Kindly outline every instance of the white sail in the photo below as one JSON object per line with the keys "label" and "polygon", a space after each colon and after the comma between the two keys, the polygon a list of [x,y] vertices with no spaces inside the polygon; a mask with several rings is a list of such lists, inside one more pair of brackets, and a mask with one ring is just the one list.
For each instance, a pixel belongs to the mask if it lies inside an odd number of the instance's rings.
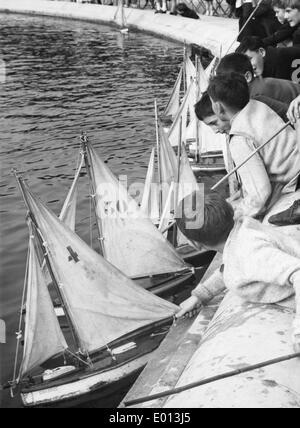
{"label": "white sail", "polygon": [[190,84],[192,80],[193,81],[196,77],[196,68],[195,66],[189,57],[186,57],[185,64],[185,68],[186,76],[187,88]]}
{"label": "white sail", "polygon": [[211,78],[217,65],[218,59],[218,57],[214,57],[210,64],[208,66],[205,70],[205,73],[208,80]]}
{"label": "white sail", "polygon": [[64,351],[68,347],[61,331],[43,275],[36,253],[34,245],[33,236],[31,236],[29,242],[29,259],[27,281],[26,315],[25,320],[25,336],[23,358],[20,370],[20,377],[22,377],[33,369],[37,367],[52,357]]}
{"label": "white sail", "polygon": [[198,99],[200,99],[201,95],[205,92],[207,91],[209,83],[209,78],[205,70],[204,69],[200,59],[199,58],[198,65],[197,75],[198,83]]}
{"label": "white sail", "polygon": [[155,148],[153,148],[151,154],[146,177],[145,184],[141,206],[141,212],[143,216],[150,219],[154,223],[158,222],[159,216],[159,210],[158,187],[155,182]]}
{"label": "white sail", "polygon": [[[182,145],[181,153],[180,166],[180,173],[179,186],[177,196],[178,197],[177,201],[177,205],[185,198],[190,195],[194,192],[200,189],[194,174],[191,168],[190,164],[184,145]],[[177,235],[177,246],[179,247],[183,245],[187,245],[193,246],[193,244],[182,234],[180,230],[178,230]],[[203,210],[203,205],[197,207],[197,210]]]}
{"label": "white sail", "polygon": [[137,285],[93,250],[62,222],[38,199],[30,192],[27,185],[23,184],[26,194],[26,198],[29,208],[37,223],[48,253],[49,260],[60,289],[66,307],[82,350],[90,352],[94,351],[130,332],[159,320],[168,318],[174,314],[177,309],[176,306],[156,296]]}
{"label": "white sail", "polygon": [[125,0],[118,0],[117,10],[114,16],[114,21],[118,26],[122,28],[126,28],[127,26],[126,19],[124,11],[124,6],[123,1]]}
{"label": "white sail", "polygon": [[167,105],[165,109],[164,114],[166,116],[171,116],[173,120],[175,118],[177,113],[180,106],[180,89],[182,81],[183,71],[183,66],[182,66],[179,73],[173,89]]}
{"label": "white sail", "polygon": [[212,129],[203,122],[199,122],[199,129],[200,131],[202,144],[201,145],[201,152],[202,154],[210,152],[218,152],[223,151],[224,147],[226,144],[226,138],[225,134],[219,134],[221,133],[216,134]]}
{"label": "white sail", "polygon": [[88,148],[96,196],[97,211],[96,214],[99,227],[102,232],[104,251],[104,255],[107,260],[131,278],[136,278],[181,271],[186,269],[185,263],[178,255],[175,250],[164,238],[149,219],[142,218],[140,210],[136,203],[128,194],[126,190],[100,158],[92,147],[88,143]]}
{"label": "white sail", "polygon": [[85,159],[81,156],[80,164],[77,170],[71,187],[68,193],[67,197],[65,201],[59,217],[61,221],[63,221],[70,229],[75,230],[76,211],[77,193],[77,189],[78,181],[82,167]]}
{"label": "white sail", "polygon": [[[182,103],[175,119],[169,131],[168,136],[170,142],[173,147],[178,146],[180,131],[180,123],[182,123],[181,136],[182,136],[181,140],[186,142],[186,130],[188,123],[188,113],[193,114],[194,110],[194,106],[196,98],[196,86],[193,80],[188,87],[186,94]],[[182,117],[182,122],[180,121]]]}

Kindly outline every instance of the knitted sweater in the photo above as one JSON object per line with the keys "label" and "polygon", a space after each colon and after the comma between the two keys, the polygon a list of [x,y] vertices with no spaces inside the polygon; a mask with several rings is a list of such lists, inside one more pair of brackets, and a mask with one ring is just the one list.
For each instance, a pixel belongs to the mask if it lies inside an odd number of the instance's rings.
{"label": "knitted sweater", "polygon": [[192,293],[198,297],[202,303],[206,303],[226,288],[233,291],[247,302],[262,303],[266,304],[277,303],[290,297],[296,293],[297,312],[300,316],[300,227],[295,229],[294,239],[277,229],[262,224],[255,219],[245,217],[237,222],[226,243],[223,254],[223,272],[217,271],[205,282],[199,285]]}
{"label": "knitted sweater", "polygon": [[[239,171],[244,193],[244,198],[239,205],[238,209],[243,215],[254,216],[264,213],[268,204],[275,194],[275,190],[278,191],[278,197],[280,197],[280,193],[283,188],[291,183],[291,187],[288,191],[294,191],[296,186],[296,178],[300,172],[300,161],[297,143],[296,132],[289,126],[247,162]],[[250,100],[246,107],[236,115],[233,119],[230,132],[230,150],[233,161],[237,165],[241,164],[254,150],[273,136],[284,125],[284,121],[270,108],[265,104],[254,100]]]}

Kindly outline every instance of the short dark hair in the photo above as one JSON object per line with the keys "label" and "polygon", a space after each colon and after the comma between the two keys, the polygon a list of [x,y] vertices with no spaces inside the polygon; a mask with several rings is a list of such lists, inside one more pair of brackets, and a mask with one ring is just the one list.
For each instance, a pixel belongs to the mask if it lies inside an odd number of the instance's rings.
{"label": "short dark hair", "polygon": [[249,36],[244,38],[243,38],[239,46],[236,51],[238,53],[246,53],[248,50],[256,52],[257,51],[261,48],[265,48],[265,46],[263,41],[260,37],[254,36]]}
{"label": "short dark hair", "polygon": [[231,72],[235,72],[244,75],[248,72],[251,72],[252,76],[254,76],[254,71],[251,62],[247,56],[241,53],[232,53],[223,57],[220,62],[217,68],[217,74],[222,74]]}
{"label": "short dark hair", "polygon": [[204,196],[204,223],[198,228],[189,228],[188,226],[191,221],[190,214],[195,215],[194,211],[189,209],[191,198],[195,199],[201,196],[197,195],[198,191],[195,192],[182,200],[180,204],[178,212],[182,213],[181,218],[176,218],[177,225],[182,233],[189,239],[203,244],[209,246],[214,246],[226,241],[234,225],[234,211],[231,205],[217,192],[213,192]]}
{"label": "short dark hair", "polygon": [[195,113],[197,117],[200,121],[204,121],[207,118],[214,115],[214,112],[213,112],[211,100],[209,96],[208,92],[204,92],[201,98],[195,105]]}
{"label": "short dark hair", "polygon": [[276,7],[280,9],[284,9],[286,8],[285,1],[286,0],[272,0],[272,6],[273,8]]}
{"label": "short dark hair", "polygon": [[237,73],[232,72],[224,74],[219,74],[211,79],[208,89],[208,93],[211,98],[214,102],[218,101],[224,103],[227,107],[239,110],[239,111],[243,109],[250,101],[250,97],[249,88],[245,77]]}
{"label": "short dark hair", "polygon": [[285,0],[283,1],[284,5],[284,8],[289,8],[296,9],[300,10],[300,1],[298,0]]}

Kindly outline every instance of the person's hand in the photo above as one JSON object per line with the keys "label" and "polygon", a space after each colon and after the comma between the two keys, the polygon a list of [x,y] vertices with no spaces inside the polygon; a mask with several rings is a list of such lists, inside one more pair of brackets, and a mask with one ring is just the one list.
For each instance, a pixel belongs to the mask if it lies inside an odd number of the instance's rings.
{"label": "person's hand", "polygon": [[196,315],[201,307],[201,303],[198,297],[194,295],[192,295],[192,296],[180,304],[180,309],[178,313],[177,311],[176,318],[188,317],[190,318]]}
{"label": "person's hand", "polygon": [[288,119],[290,120],[293,125],[299,120],[300,116],[300,96],[299,96],[294,100],[293,100],[289,107],[287,114]]}

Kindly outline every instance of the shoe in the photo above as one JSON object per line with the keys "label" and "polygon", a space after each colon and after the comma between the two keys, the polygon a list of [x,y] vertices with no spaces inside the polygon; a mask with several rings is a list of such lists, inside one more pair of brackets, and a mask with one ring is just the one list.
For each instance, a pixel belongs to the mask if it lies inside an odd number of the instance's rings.
{"label": "shoe", "polygon": [[161,10],[156,10],[154,13],[154,14],[163,13]]}
{"label": "shoe", "polygon": [[270,217],[268,221],[270,223],[279,226],[286,226],[291,225],[300,224],[300,200],[296,200],[291,207],[284,211]]}

